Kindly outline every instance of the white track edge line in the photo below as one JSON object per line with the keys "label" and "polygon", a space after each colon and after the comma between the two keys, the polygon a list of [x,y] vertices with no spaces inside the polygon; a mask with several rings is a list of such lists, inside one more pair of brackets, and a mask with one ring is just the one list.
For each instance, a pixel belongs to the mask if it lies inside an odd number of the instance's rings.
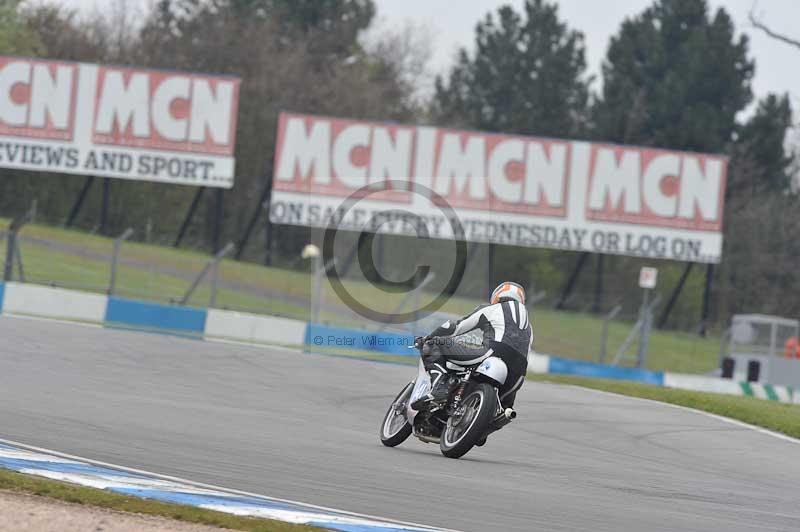
{"label": "white track edge line", "polygon": [[44,454],[49,454],[59,457],[126,472],[150,476],[158,479],[184,483],[190,486],[219,491],[225,493],[250,497],[270,502],[278,502],[297,505],[323,511],[338,513],[343,515],[403,526],[409,526],[432,530],[439,532],[462,532],[454,529],[448,529],[415,523],[342,510],[286,499],[279,498],[188,480],[183,478],[160,474],[140,469],[126,467],[86,458],[26,444],[6,439],[0,437],[0,443]]}
{"label": "white track edge line", "polygon": [[204,336],[202,339],[209,342],[246,347],[274,350],[279,350],[302,354],[304,350],[300,347],[293,347],[284,345],[253,342],[216,337]]}
{"label": "white track edge line", "polygon": [[[287,351],[295,353],[303,353],[302,347],[292,347],[284,345],[242,341],[224,338],[205,336],[199,336],[197,337],[189,337],[186,339],[201,340],[210,342],[256,348]],[[104,323],[77,321],[67,319],[42,316],[38,316],[8,312],[1,312],[0,318],[6,317],[7,318],[28,320],[33,321],[52,322],[61,324],[103,329],[107,328]],[[144,333],[153,332],[158,334],[162,331],[149,331],[133,328],[129,329],[125,328],[117,329],[118,330],[135,333]]]}
{"label": "white track edge line", "polygon": [[44,316],[40,316],[9,312],[0,312],[0,317],[4,317],[34,321],[45,321],[68,325],[74,325],[95,328],[104,328],[104,325],[100,323],[94,322],[71,320],[67,318],[61,318]]}
{"label": "white track edge line", "polygon": [[745,428],[785,441],[796,444],[800,444],[800,439],[784,434],[738,420],[691,407],[645,398],[627,395],[619,393],[580,386],[573,384],[566,384],[551,382],[547,382],[546,384],[576,388],[600,394],[610,395],[643,402],[659,405],[691,412],[715,419],[726,423]]}

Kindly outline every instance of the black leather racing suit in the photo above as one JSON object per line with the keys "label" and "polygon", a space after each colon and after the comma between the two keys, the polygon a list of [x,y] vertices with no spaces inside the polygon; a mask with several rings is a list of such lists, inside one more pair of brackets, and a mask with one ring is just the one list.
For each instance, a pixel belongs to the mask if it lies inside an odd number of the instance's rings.
{"label": "black leather racing suit", "polygon": [[[505,362],[508,368],[506,381],[500,390],[500,397],[503,407],[512,407],[516,393],[523,384],[527,370],[527,356],[532,340],[532,329],[528,313],[525,306],[513,300],[506,300],[496,304],[482,306],[455,323],[447,321],[427,337],[433,340],[434,348],[423,350],[423,360],[427,371],[446,371],[447,363],[464,366],[477,364],[491,356],[497,356]],[[483,332],[482,345],[473,347],[465,343],[459,342],[455,338],[478,328]]]}

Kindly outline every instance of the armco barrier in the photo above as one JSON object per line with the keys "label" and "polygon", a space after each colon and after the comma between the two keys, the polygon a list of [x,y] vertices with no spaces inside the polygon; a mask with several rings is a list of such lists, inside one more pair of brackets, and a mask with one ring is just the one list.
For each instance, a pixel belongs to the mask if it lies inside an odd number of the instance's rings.
{"label": "armco barrier", "polygon": [[90,322],[102,322],[106,311],[107,297],[102,295],[31,284],[25,284],[10,282],[4,285],[3,312],[7,313]]}
{"label": "armco barrier", "polygon": [[171,306],[112,297],[108,299],[108,303],[104,318],[105,322],[114,325],[120,325],[151,330],[159,330],[188,333],[200,334],[204,332],[207,313],[205,309],[198,309],[187,307]]}
{"label": "armco barrier", "polygon": [[403,356],[417,356],[419,352],[408,348],[414,343],[414,337],[410,335],[404,335],[393,333],[379,333],[314,324],[308,324],[305,336],[305,344],[311,348],[315,347],[325,349],[349,349],[372,351],[387,354]]}
{"label": "armco barrier", "polygon": [[699,375],[693,375],[666,373],[664,379],[664,386],[672,388],[690,390],[700,390],[715,393],[734,395],[742,395],[742,390],[739,382],[729,379],[724,379]]}

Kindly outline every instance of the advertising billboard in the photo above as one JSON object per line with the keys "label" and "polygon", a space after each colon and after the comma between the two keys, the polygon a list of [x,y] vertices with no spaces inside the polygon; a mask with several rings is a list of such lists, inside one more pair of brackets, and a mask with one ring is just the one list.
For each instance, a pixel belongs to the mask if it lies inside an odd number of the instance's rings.
{"label": "advertising billboard", "polygon": [[722,221],[728,159],[722,156],[617,145],[371,122],[282,113],[279,123],[270,214],[273,223],[319,227],[334,223],[338,228],[359,231],[372,227],[391,234],[419,234],[414,225],[423,220],[428,237],[502,244],[707,263],[720,262],[722,246]]}
{"label": "advertising billboard", "polygon": [[190,73],[0,56],[0,167],[202,186],[229,188],[233,186],[235,136],[239,89],[239,79]]}

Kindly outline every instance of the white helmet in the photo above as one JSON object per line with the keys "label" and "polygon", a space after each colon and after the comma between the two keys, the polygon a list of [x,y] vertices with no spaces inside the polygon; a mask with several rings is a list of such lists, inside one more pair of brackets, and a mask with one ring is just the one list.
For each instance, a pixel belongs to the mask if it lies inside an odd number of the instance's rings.
{"label": "white helmet", "polygon": [[525,304],[525,292],[522,286],[513,282],[503,282],[491,293],[490,304],[495,304],[500,302],[505,299],[509,299],[514,300],[523,305]]}

